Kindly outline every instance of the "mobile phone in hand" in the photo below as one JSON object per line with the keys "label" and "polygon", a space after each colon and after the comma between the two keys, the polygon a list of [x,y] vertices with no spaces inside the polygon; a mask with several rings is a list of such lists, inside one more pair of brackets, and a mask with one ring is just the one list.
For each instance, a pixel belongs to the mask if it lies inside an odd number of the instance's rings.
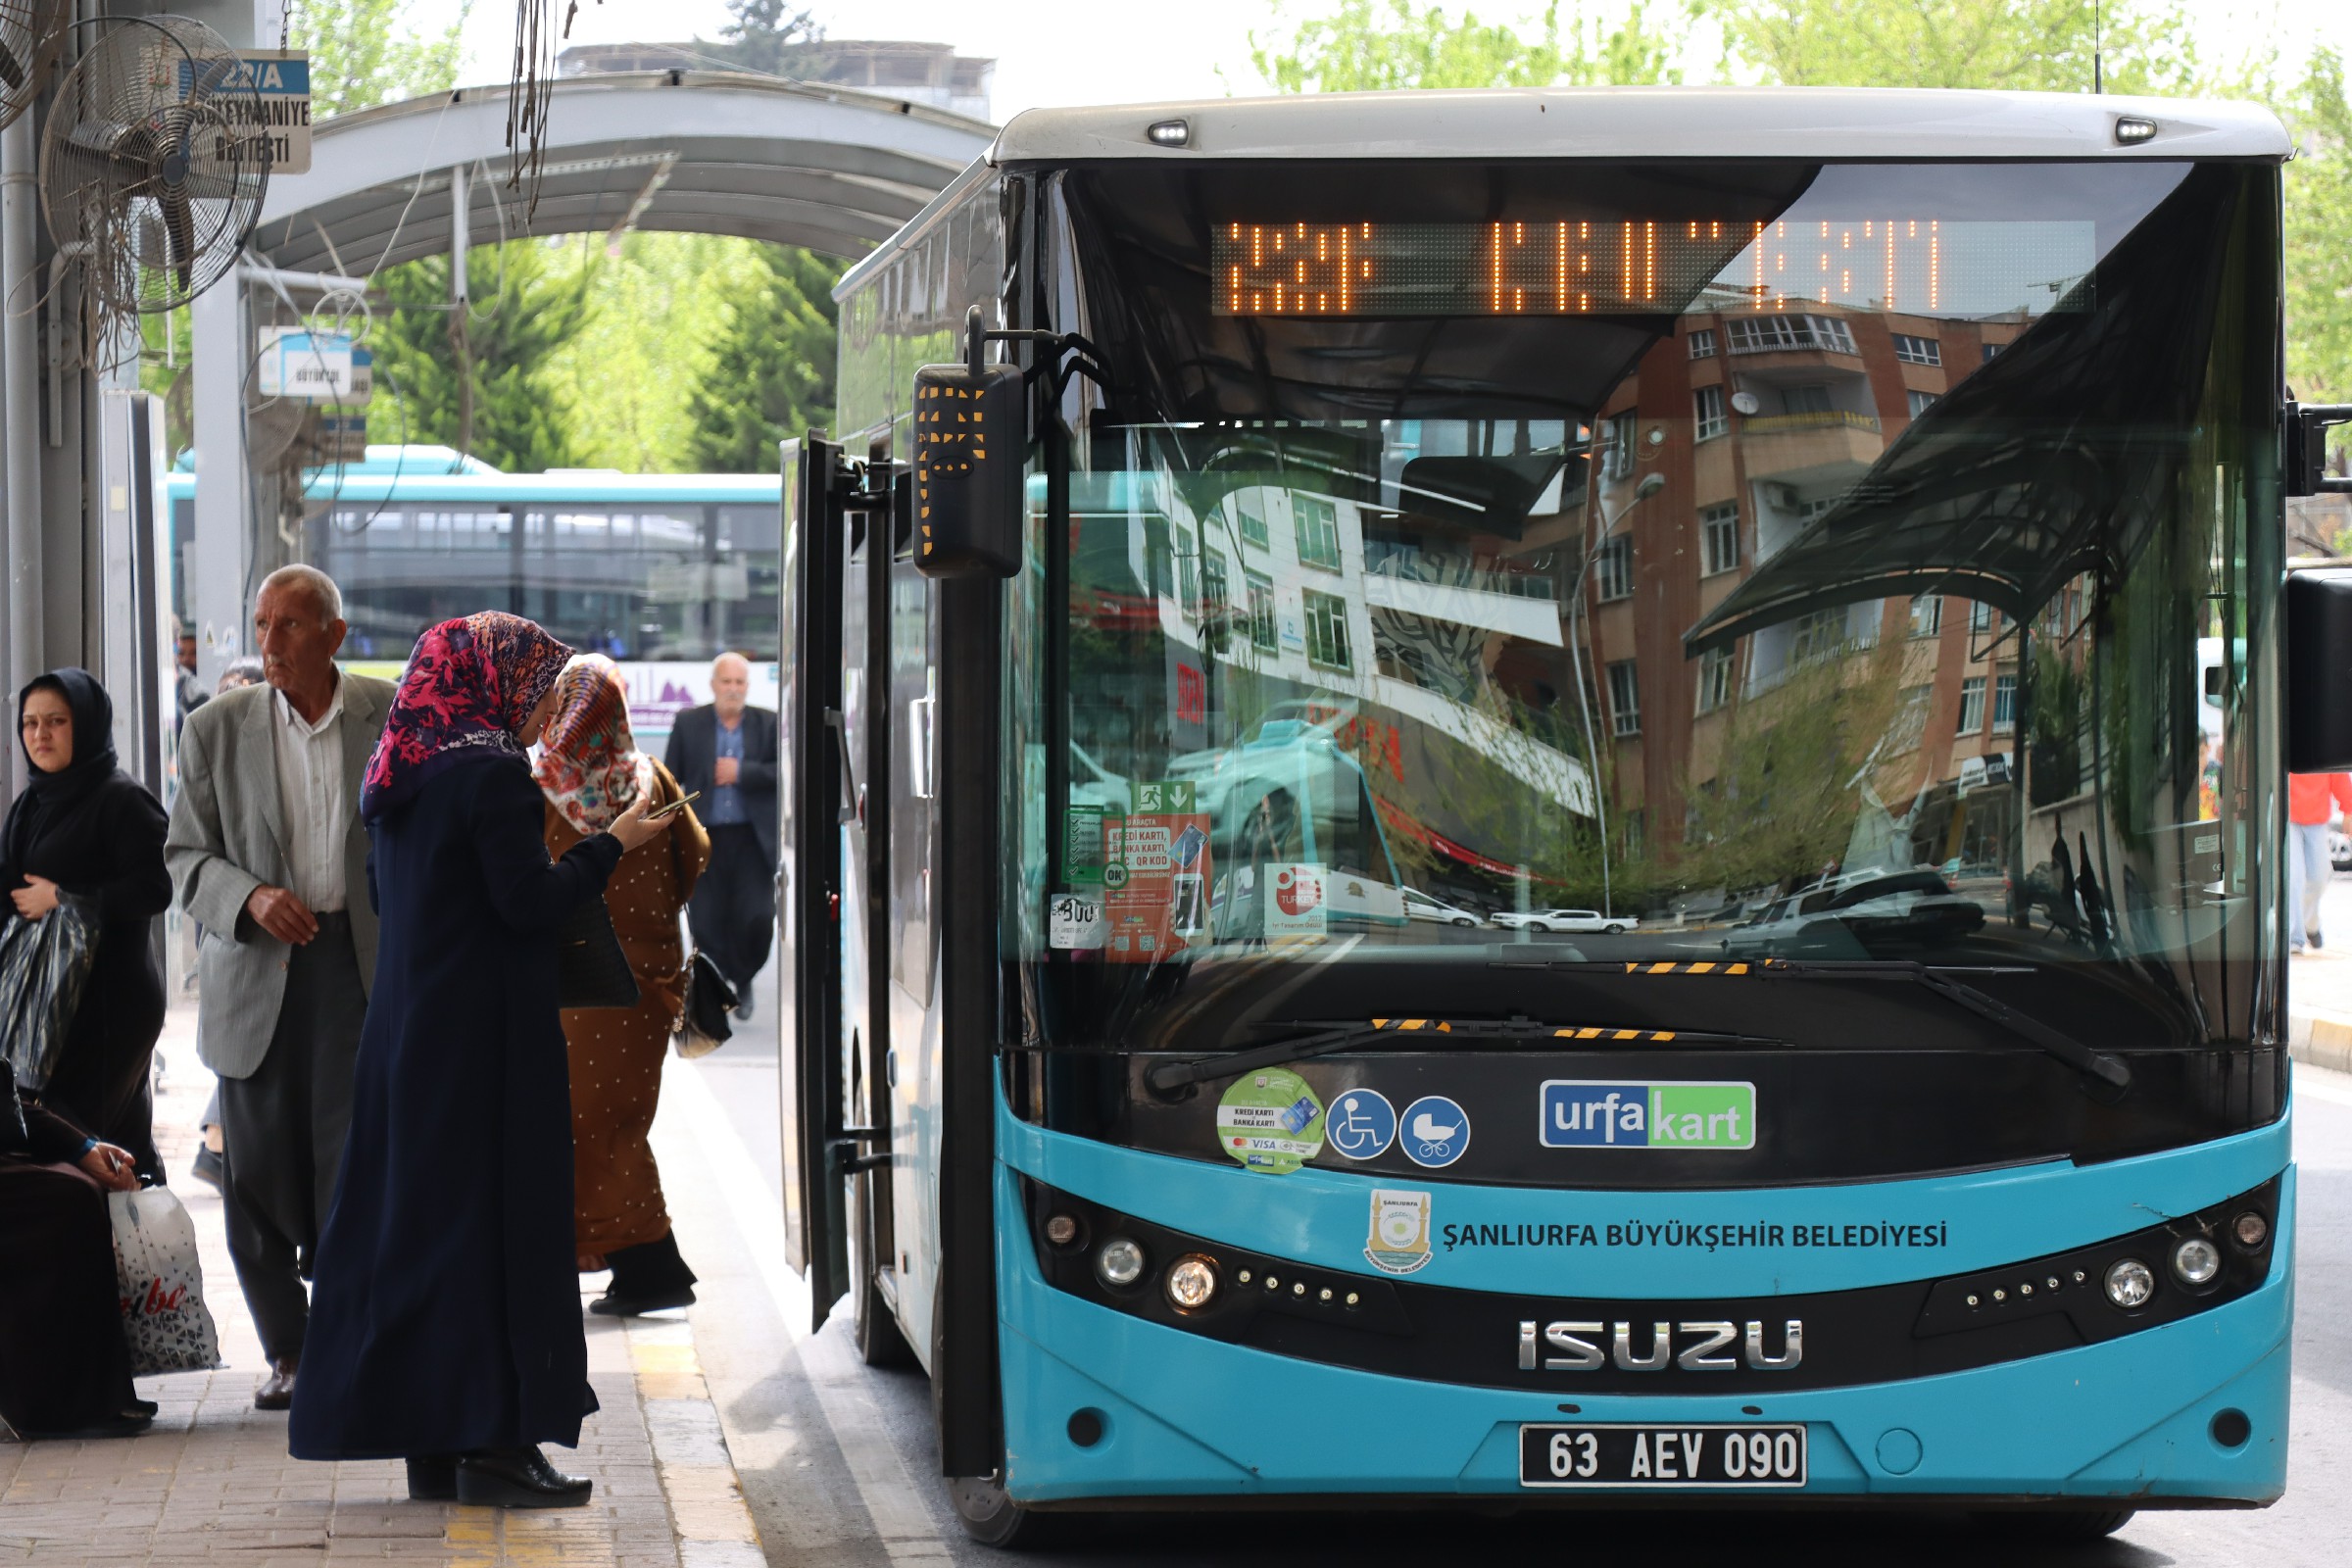
{"label": "mobile phone in hand", "polygon": [[665,820],[679,811],[692,802],[700,798],[701,792],[697,791],[689,794],[676,801],[648,813],[646,820],[650,822],[658,822]]}

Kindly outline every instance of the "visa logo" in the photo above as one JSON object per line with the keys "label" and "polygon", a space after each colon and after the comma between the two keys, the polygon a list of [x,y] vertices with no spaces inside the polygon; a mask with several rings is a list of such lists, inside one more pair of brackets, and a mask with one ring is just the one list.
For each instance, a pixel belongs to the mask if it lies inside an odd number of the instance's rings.
{"label": "visa logo", "polygon": [[1605,1081],[1551,1080],[1542,1084],[1540,1142],[1546,1148],[1591,1148],[1744,1150],[1754,1148],[1756,1132],[1754,1085],[1746,1082],[1645,1083]]}

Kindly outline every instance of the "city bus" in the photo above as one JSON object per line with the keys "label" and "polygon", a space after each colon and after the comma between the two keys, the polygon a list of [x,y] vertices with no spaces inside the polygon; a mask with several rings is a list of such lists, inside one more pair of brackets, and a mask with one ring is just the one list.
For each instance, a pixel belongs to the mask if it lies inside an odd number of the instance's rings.
{"label": "city bus", "polygon": [[868,1360],[928,1370],[950,1493],[972,1536],[1008,1545],[1055,1512],[1176,1507],[1849,1505],[1964,1512],[2047,1540],[2095,1540],[2140,1508],[2261,1506],[2285,1485],[2293,1232],[2279,775],[2352,756],[2324,701],[2289,704],[2287,631],[2349,674],[2342,580],[2286,569],[2283,497],[2316,486],[2328,419],[2287,400],[2279,321],[2280,126],[2239,104],[1958,92],[1546,88],[1034,111],[840,285],[840,428],[787,455],[783,1114],[790,1258]]}
{"label": "city bus", "polygon": [[[363,462],[306,469],[295,556],[329,573],[343,590],[349,632],[342,659],[365,672],[395,677],[420,631],[444,618],[491,608],[528,615],[575,647],[606,654],[621,665],[638,738],[659,750],[677,710],[710,701],[708,665],[722,651],[742,652],[753,664],[752,702],[773,708],[777,694],[780,481],[778,474],[636,474],[596,468],[515,474],[439,445],[373,445]],[[177,564],[192,550],[195,473],[184,466],[168,478]],[[174,573],[181,623],[201,636],[207,631],[187,610],[183,568]],[[242,626],[209,628],[212,637],[242,638]]]}

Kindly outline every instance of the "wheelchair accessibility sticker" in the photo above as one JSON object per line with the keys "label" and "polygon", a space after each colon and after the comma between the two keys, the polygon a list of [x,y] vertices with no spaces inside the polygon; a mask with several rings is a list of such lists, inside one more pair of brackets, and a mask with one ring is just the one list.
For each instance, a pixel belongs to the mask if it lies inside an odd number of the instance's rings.
{"label": "wheelchair accessibility sticker", "polygon": [[1398,1120],[1389,1101],[1378,1092],[1366,1089],[1352,1089],[1341,1093],[1327,1112],[1325,1134],[1329,1147],[1341,1156],[1354,1160],[1368,1160],[1386,1152],[1395,1141]]}
{"label": "wheelchair accessibility sticker", "polygon": [[1430,1247],[1432,1199],[1428,1193],[1375,1189],[1371,1195],[1371,1225],[1365,1256],[1381,1272],[1396,1275],[1411,1274],[1428,1265],[1433,1254]]}
{"label": "wheelchair accessibility sticker", "polygon": [[1404,1111],[1398,1141],[1407,1157],[1426,1168],[1443,1168],[1456,1162],[1466,1151],[1472,1133],[1467,1113],[1458,1103],[1444,1096],[1426,1096],[1410,1103]]}

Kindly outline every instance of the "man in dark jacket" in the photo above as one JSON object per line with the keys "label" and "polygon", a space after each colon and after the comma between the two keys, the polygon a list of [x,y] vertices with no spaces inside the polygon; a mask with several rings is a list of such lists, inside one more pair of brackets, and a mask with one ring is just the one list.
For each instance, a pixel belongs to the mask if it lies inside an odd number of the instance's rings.
{"label": "man in dark jacket", "polygon": [[664,762],[686,792],[702,795],[694,808],[710,834],[710,860],[689,902],[689,924],[697,945],[738,990],[737,1017],[749,1019],[753,1009],[750,983],[764,963],[772,937],[778,831],[778,716],[773,710],[747,706],[751,666],[742,655],[726,652],[712,663],[713,702],[679,714],[667,742]]}

